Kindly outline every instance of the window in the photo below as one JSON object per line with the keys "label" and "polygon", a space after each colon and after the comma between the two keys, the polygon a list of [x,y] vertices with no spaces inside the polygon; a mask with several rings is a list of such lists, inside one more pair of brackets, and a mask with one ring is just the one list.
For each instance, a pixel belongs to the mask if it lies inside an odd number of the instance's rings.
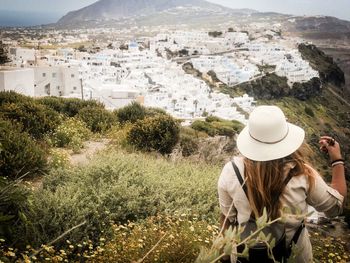
{"label": "window", "polygon": [[71,74],[71,78],[74,78],[76,76],[73,74]]}
{"label": "window", "polygon": [[55,87],[58,89],[56,90],[60,90],[60,86]]}
{"label": "window", "polygon": [[74,85],[73,90],[77,90],[77,86],[76,88]]}
{"label": "window", "polygon": [[52,78],[56,78],[57,74],[56,73],[52,73]]}
{"label": "window", "polygon": [[42,73],[42,77],[46,77],[46,73]]}

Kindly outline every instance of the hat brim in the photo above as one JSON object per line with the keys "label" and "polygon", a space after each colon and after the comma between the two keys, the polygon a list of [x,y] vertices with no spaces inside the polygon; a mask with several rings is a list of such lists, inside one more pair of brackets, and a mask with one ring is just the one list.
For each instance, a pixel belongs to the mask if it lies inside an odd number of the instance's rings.
{"label": "hat brim", "polygon": [[288,133],[286,137],[281,141],[276,143],[266,143],[260,142],[254,139],[250,135],[248,126],[245,127],[238,136],[237,141],[237,147],[241,154],[247,158],[254,161],[267,161],[279,159],[287,156],[291,154],[297,150],[301,146],[303,142],[305,137],[305,133],[303,129],[297,126],[290,123],[287,123],[289,127]]}

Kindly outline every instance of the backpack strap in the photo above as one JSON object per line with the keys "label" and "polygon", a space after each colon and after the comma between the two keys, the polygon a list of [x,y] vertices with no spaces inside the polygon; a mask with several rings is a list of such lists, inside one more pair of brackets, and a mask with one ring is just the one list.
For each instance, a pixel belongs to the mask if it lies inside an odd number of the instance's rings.
{"label": "backpack strap", "polygon": [[288,247],[288,254],[290,255],[292,251],[291,252],[292,248],[292,245],[297,243],[298,240],[302,231],[305,227],[305,224],[303,220],[302,222],[295,233],[294,234],[292,239]]}
{"label": "backpack strap", "polygon": [[[247,187],[239,170],[239,169],[235,163],[233,159],[231,162],[234,169],[236,175],[248,199],[248,196]],[[280,192],[278,192],[275,196],[274,194],[273,202],[271,203],[276,203],[278,200],[284,189],[289,182],[293,176],[294,175],[290,172],[289,172],[283,183],[283,185]]]}
{"label": "backpack strap", "polygon": [[233,159],[231,162],[234,169],[236,175],[248,199],[247,185],[246,187],[246,185],[239,170],[239,169],[235,163]]}

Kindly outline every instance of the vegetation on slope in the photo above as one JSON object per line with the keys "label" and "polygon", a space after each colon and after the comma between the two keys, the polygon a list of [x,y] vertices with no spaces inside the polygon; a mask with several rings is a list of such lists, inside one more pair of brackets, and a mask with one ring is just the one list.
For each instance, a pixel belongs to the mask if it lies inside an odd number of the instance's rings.
{"label": "vegetation on slope", "polygon": [[173,163],[142,154],[127,154],[121,151],[110,150],[92,161],[88,166],[78,168],[53,170],[44,180],[43,188],[33,193],[31,199],[31,204],[25,213],[28,221],[17,229],[23,234],[18,235],[19,243],[30,244],[36,247],[49,242],[70,228],[82,222],[87,222],[78,231],[74,231],[66,237],[71,241],[78,242],[90,240],[98,240],[102,231],[109,232],[111,222],[125,223],[129,220],[135,220],[166,212],[172,213],[176,211],[196,213],[199,217],[210,221],[217,215],[216,182],[220,167],[211,165],[199,164],[192,164],[187,162]]}
{"label": "vegetation on slope", "polygon": [[206,133],[210,136],[214,136],[218,135],[223,136],[232,137],[239,133],[243,128],[243,126],[240,122],[236,121],[225,120],[214,116],[209,116],[207,117],[206,117],[205,121],[198,120],[194,121],[191,125],[191,128],[197,131]]}
{"label": "vegetation on slope", "polygon": [[242,95],[242,92],[254,97],[254,98],[259,99],[267,100],[274,99],[278,99],[286,97],[294,97],[301,100],[306,100],[315,96],[321,91],[321,81],[317,78],[313,78],[307,82],[301,83],[294,83],[291,89],[288,84],[286,77],[281,77],[273,73],[266,73],[266,75],[259,79],[250,82],[246,82],[236,86],[232,88],[228,86],[223,86],[220,88],[221,92],[228,94],[233,97],[237,95]]}
{"label": "vegetation on slope", "polygon": [[[9,249],[0,239],[0,260],[30,259],[34,261],[56,261],[127,262],[140,259],[147,255],[143,262],[195,262],[201,247],[210,247],[213,239],[218,233],[217,221],[218,209],[216,190],[216,183],[221,167],[199,163],[182,162],[174,163],[165,159],[138,153],[126,153],[120,150],[111,149],[102,153],[87,166],[53,171],[45,178],[43,188],[31,193],[31,203],[20,210],[26,220],[16,226],[16,236],[27,249]],[[331,259],[335,262],[345,262],[349,257],[341,240],[332,239],[316,234],[312,234],[316,258]],[[67,234],[52,246],[46,244],[80,223],[84,223]],[[150,251],[157,244],[155,249]]]}
{"label": "vegetation on slope", "polygon": [[302,58],[310,62],[311,67],[319,72],[320,76],[322,82],[334,84],[336,86],[340,87],[345,84],[345,80],[344,73],[339,67],[333,60],[333,58],[328,56],[314,45],[308,45],[303,43],[298,45],[298,49],[302,56]]}
{"label": "vegetation on slope", "polygon": [[[0,260],[15,260],[17,256],[23,260],[36,253],[41,244],[47,244],[66,231],[80,225],[55,243],[55,247],[44,245],[37,256],[40,262],[46,259],[57,261],[62,259],[84,261],[89,258],[92,262],[105,261],[124,262],[141,258],[167,233],[157,248],[147,257],[146,261],[161,262],[168,258],[183,262],[192,262],[197,256],[201,245],[210,245],[212,236],[217,232],[215,227],[218,210],[216,191],[217,179],[223,164],[215,165],[202,162],[192,162],[183,159],[179,162],[172,162],[159,155],[147,155],[133,152],[127,153],[114,145],[112,148],[95,159],[86,167],[52,169],[45,178],[43,188],[31,193],[27,202],[28,192],[16,187],[16,196],[19,192],[21,206],[17,206],[15,213],[10,214],[10,219],[16,220],[16,225],[1,233],[0,239],[5,237],[5,244],[16,244],[17,250],[11,250],[0,240]],[[308,135],[307,140],[317,153],[318,151],[317,141],[320,134],[330,134],[341,142],[346,158],[349,152],[350,124],[349,108],[330,91],[326,86],[323,94],[305,101],[290,97],[277,100],[261,101],[261,103],[279,105],[284,111],[291,122],[296,123],[306,129]],[[146,109],[137,104],[113,114],[124,122],[113,127],[117,132],[116,140],[123,138],[127,141],[129,132],[134,125],[159,118],[168,119],[168,115],[158,109]],[[197,139],[206,137],[202,132],[187,128],[182,128],[180,134],[180,147],[189,155],[200,150]],[[231,137],[241,129],[240,125],[210,116],[201,125],[211,130]],[[345,261],[348,256],[342,249],[342,244],[334,239],[332,248],[316,246],[319,258]],[[326,158],[320,154],[310,157],[323,173],[329,176]],[[58,127],[74,126],[74,120],[61,113],[65,121]],[[17,98],[20,104],[22,96],[0,96],[0,100]],[[149,126],[137,125],[147,132]],[[75,111],[79,116],[80,104],[77,100],[78,106]],[[27,244],[27,256],[23,249]],[[2,216],[9,212],[1,210]],[[231,138],[232,148],[235,140]],[[154,134],[151,128],[148,134]],[[16,103],[11,100],[6,103]]]}

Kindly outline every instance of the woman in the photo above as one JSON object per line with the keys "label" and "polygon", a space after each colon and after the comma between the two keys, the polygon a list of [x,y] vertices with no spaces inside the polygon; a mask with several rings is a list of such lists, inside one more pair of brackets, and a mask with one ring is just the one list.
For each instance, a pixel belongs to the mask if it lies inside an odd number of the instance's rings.
{"label": "woman", "polygon": [[[341,156],[339,144],[332,137],[325,136],[320,139],[320,147],[322,151],[327,151],[332,165],[332,181],[331,186],[327,185],[317,171],[307,164],[299,149],[303,142],[305,134],[303,129],[287,122],[283,113],[277,106],[259,106],[250,114],[248,124],[237,137],[237,148],[244,157],[234,157],[233,161],[238,168],[246,186],[247,196],[243,189],[231,162],[227,163],[223,169],[218,182],[219,203],[222,215],[221,219],[224,229],[228,228],[230,224],[235,223],[241,224],[248,221],[252,214],[256,219],[261,215],[265,207],[271,220],[277,218],[281,215],[281,209],[286,206],[295,213],[307,214],[309,204],[320,212],[324,212],[329,218],[339,215],[342,211],[343,201],[347,193],[344,171],[344,161]],[[291,241],[296,231],[302,229],[296,244],[299,253],[296,262],[312,262],[312,248],[306,228],[300,228],[301,222],[294,217],[290,217],[285,224],[287,244]],[[273,198],[279,191],[282,193],[274,205]],[[284,181],[289,174],[291,178],[285,187]]]}

